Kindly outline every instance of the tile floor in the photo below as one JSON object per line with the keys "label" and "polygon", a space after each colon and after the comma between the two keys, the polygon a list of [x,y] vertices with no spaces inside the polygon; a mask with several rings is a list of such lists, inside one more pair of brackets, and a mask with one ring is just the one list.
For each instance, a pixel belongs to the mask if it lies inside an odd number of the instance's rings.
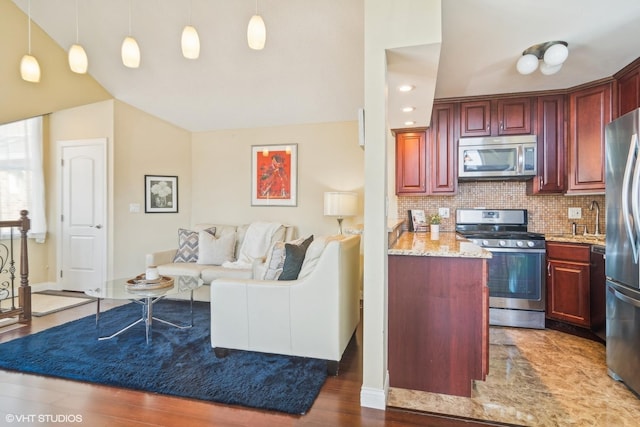
{"label": "tile floor", "polygon": [[442,413],[475,419],[495,421],[524,426],[568,426],[577,427],[590,426],[623,427],[640,425],[640,399],[622,384],[611,379],[607,374],[604,344],[554,330],[538,330],[496,327],[490,327],[490,370],[486,381],[477,381],[471,398],[393,388],[389,392],[388,406],[438,413]]}

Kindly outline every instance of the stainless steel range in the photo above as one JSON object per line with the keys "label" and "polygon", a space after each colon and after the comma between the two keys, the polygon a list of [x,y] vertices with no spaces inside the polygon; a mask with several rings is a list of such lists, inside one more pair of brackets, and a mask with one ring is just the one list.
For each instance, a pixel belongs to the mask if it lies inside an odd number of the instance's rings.
{"label": "stainless steel range", "polygon": [[491,252],[493,257],[488,262],[488,283],[490,299],[490,324],[494,325],[545,329],[545,276],[544,272],[546,245],[543,234],[527,232],[528,214],[527,209],[508,209],[504,210],[482,209],[457,209],[456,214],[456,231],[477,245]]}

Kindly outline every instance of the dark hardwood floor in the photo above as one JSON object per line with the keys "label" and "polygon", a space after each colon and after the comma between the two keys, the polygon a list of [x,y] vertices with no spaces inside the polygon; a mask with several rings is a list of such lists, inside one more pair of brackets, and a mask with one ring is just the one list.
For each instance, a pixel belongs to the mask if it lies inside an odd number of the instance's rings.
{"label": "dark hardwood floor", "polygon": [[[361,407],[359,401],[362,378],[362,331],[359,326],[355,339],[349,344],[340,366],[340,374],[335,377],[329,377],[310,411],[305,416],[293,416],[284,414],[149,393],[66,380],[0,370],[0,425],[81,425],[94,427],[103,426],[253,426],[406,426],[469,427],[498,425],[390,409],[384,411]],[[85,305],[34,319],[30,326],[0,328],[0,343],[57,325],[83,316],[95,314],[95,303]],[[26,417],[32,417],[33,423],[25,422]],[[108,301],[103,301],[103,309],[108,308]]]}

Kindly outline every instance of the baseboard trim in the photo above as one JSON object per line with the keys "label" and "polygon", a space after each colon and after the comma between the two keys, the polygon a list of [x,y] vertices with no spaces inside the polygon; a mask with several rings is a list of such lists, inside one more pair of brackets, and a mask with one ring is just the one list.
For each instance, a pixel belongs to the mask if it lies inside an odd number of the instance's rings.
{"label": "baseboard trim", "polygon": [[360,402],[361,406],[370,408],[382,410],[386,410],[386,405],[388,396],[389,384],[389,374],[387,370],[383,389],[379,389],[367,387],[361,387]]}

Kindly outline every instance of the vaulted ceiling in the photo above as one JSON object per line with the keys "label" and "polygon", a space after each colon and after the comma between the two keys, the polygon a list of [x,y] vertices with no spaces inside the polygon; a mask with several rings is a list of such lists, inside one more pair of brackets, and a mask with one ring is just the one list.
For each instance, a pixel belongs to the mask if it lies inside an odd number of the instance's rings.
{"label": "vaulted ceiling", "polygon": [[[257,8],[254,0],[78,0],[79,41],[89,56],[89,73],[116,98],[191,131],[272,126],[306,123],[357,120],[357,109],[364,106],[364,0],[258,0],[258,11],[268,27],[265,50],[255,51],[248,48],[246,40],[247,23]],[[443,98],[566,88],[610,76],[640,55],[640,2],[636,0],[449,0],[442,2],[442,44],[436,48],[419,49],[414,72],[405,63],[402,68],[409,78],[435,85],[435,98]],[[31,18],[65,50],[76,41],[76,0],[31,0]],[[545,76],[538,72],[524,76],[517,73],[515,63],[526,47],[550,40],[565,40],[569,46],[569,57],[558,74]],[[129,29],[129,10],[131,14],[131,33],[138,41],[142,54],[140,69],[124,68],[120,59],[120,46]],[[189,60],[181,57],[180,36],[183,27],[190,23],[199,30],[202,48],[199,60]],[[437,63],[437,76],[419,72],[423,63]],[[12,0],[26,13],[29,0]],[[38,46],[32,46],[33,53],[37,56]],[[390,117],[399,114],[389,109]]]}

